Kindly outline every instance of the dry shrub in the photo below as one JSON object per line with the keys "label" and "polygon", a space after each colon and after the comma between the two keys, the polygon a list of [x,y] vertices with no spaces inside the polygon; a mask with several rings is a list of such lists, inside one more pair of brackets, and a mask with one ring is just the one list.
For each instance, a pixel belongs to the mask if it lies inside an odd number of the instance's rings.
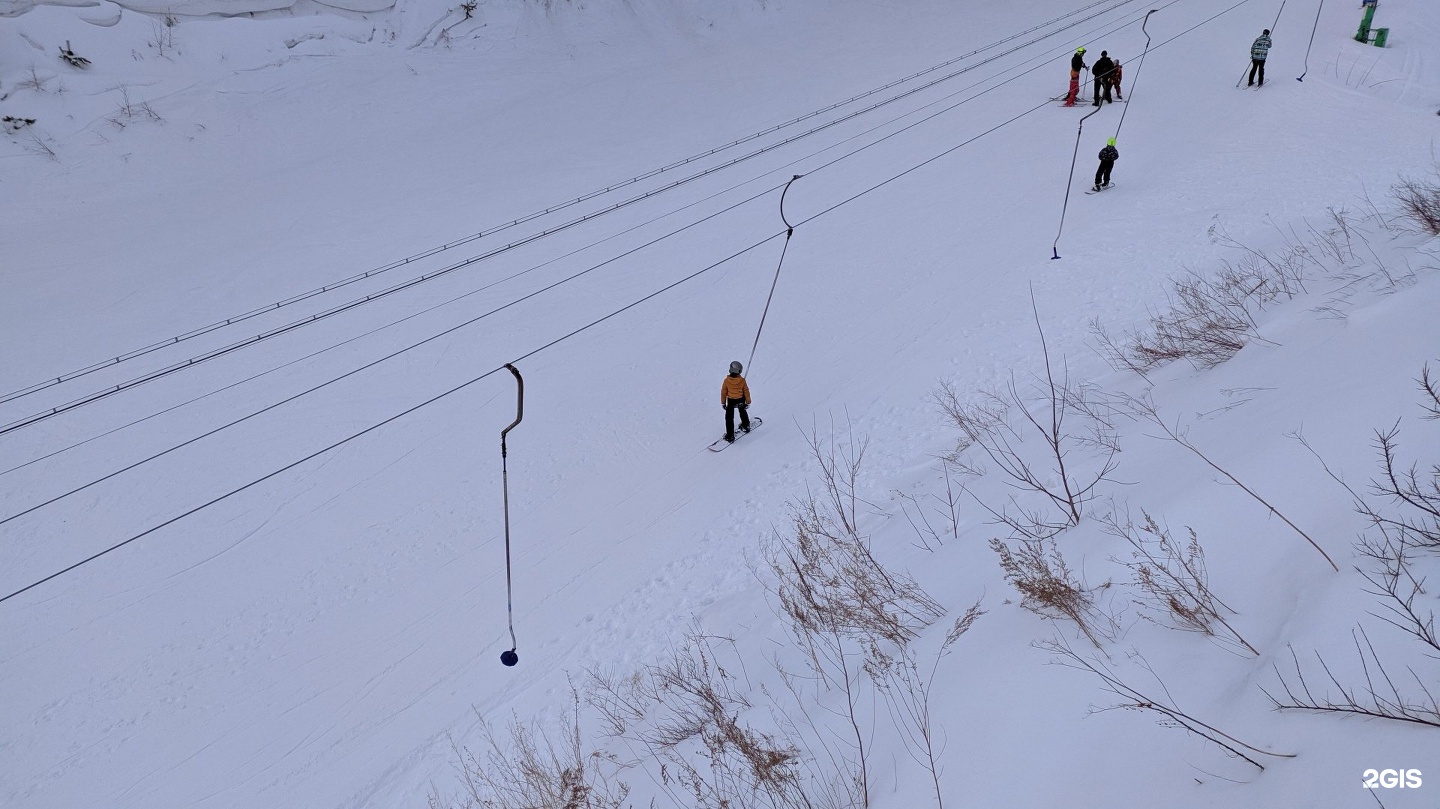
{"label": "dry shrub", "polygon": [[1391,194],[1399,205],[1403,216],[1410,220],[1424,232],[1433,235],[1440,235],[1440,183],[1429,180],[1418,180],[1406,177],[1392,187]]}
{"label": "dry shrub", "polygon": [[607,720],[611,735],[643,747],[649,761],[659,764],[658,785],[676,806],[716,809],[751,807],[758,809],[812,809],[827,803],[807,795],[810,771],[795,742],[754,728],[744,719],[752,707],[741,680],[721,663],[712,637],[694,631],[668,660],[623,680],[593,673],[589,701]]}
{"label": "dry shrub", "polygon": [[1021,539],[1014,547],[999,539],[990,539],[990,546],[1000,557],[1000,563],[1006,579],[1022,596],[1021,606],[1044,618],[1071,620],[1098,649],[1101,639],[1113,637],[1117,629],[1114,620],[1097,609],[1092,591],[1083,584],[1068,567],[1054,540]]}
{"label": "dry shrub", "polygon": [[1258,656],[1258,652],[1225,619],[1223,613],[1235,614],[1210,589],[1203,549],[1194,530],[1187,527],[1188,542],[1177,541],[1142,508],[1142,521],[1137,526],[1127,515],[1123,521],[1114,513],[1106,519],[1107,533],[1126,540],[1134,550],[1131,561],[1121,562],[1132,572],[1136,586],[1144,595],[1140,604],[1148,613],[1145,617],[1158,622],[1161,617],[1172,628],[1196,632],[1237,645]]}
{"label": "dry shrub", "polygon": [[620,809],[626,805],[629,787],[614,779],[616,764],[597,753],[585,753],[582,747],[579,717],[579,695],[572,691],[573,711],[556,734],[522,724],[514,719],[508,726],[505,740],[481,717],[487,750],[480,755],[452,743],[463,788],[461,795],[447,798],[433,790],[428,801],[430,809]]}
{"label": "dry shrub", "polygon": [[1151,317],[1147,327],[1117,335],[1110,334],[1097,319],[1090,324],[1101,354],[1118,370],[1130,370],[1140,374],[1176,360],[1186,360],[1198,369],[1211,368],[1229,359],[1249,342],[1259,339],[1254,314],[1277,300],[1292,298],[1305,291],[1306,264],[1327,272],[1323,257],[1342,263],[1354,255],[1349,245],[1349,219],[1332,211],[1338,226],[1325,234],[1315,230],[1311,246],[1293,242],[1277,256],[1247,247],[1216,228],[1210,229],[1213,238],[1246,254],[1237,262],[1222,262],[1220,271],[1210,276],[1191,271],[1172,281],[1166,310]]}

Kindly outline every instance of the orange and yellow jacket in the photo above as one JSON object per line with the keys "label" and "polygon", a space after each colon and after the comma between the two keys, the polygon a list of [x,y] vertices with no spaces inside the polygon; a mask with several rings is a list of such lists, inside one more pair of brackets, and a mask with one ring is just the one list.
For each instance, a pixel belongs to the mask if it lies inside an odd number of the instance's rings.
{"label": "orange and yellow jacket", "polygon": [[746,405],[751,404],[751,398],[749,388],[743,376],[735,376],[727,375],[722,383],[721,392],[721,404],[727,404],[729,399],[742,399]]}

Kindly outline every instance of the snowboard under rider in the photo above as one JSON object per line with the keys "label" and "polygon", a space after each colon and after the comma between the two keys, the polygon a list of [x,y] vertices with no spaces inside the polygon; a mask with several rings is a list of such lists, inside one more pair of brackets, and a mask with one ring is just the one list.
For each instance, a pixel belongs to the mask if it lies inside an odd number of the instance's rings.
{"label": "snowboard under rider", "polygon": [[724,441],[733,442],[735,438],[734,425],[734,414],[737,409],[740,415],[740,431],[746,433],[750,432],[750,423],[747,410],[751,397],[747,382],[741,374],[743,365],[738,361],[732,361],[729,367],[729,373],[722,382],[721,391],[721,401],[725,414],[725,430]]}
{"label": "snowboard under rider", "polygon": [[1100,163],[1095,176],[1094,190],[1099,191],[1110,184],[1110,178],[1114,163],[1118,160],[1119,154],[1115,146],[1116,141],[1113,137],[1108,139],[1107,144],[1098,154]]}
{"label": "snowboard under rider", "polygon": [[1102,50],[1102,55],[1096,62],[1092,70],[1092,75],[1094,79],[1094,106],[1101,106],[1103,90],[1103,102],[1112,102],[1111,94],[1112,76],[1115,64],[1108,56],[1108,52]]}
{"label": "snowboard under rider", "polygon": [[1268,51],[1272,44],[1269,29],[1265,29],[1260,37],[1256,38],[1252,44],[1251,53],[1252,65],[1247,86],[1255,85],[1258,71],[1258,85],[1263,87],[1265,62],[1268,56]]}

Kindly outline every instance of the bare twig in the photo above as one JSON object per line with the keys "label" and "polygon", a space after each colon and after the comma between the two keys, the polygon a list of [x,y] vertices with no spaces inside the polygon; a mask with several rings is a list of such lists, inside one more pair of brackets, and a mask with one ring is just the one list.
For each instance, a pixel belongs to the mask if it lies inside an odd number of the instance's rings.
{"label": "bare twig", "polygon": [[1136,400],[1135,411],[1161,428],[1169,439],[1188,450],[1217,472],[1225,477],[1260,503],[1272,514],[1278,517],[1309,543],[1330,565],[1335,572],[1339,572],[1338,566],[1316,541],[1286,517],[1267,501],[1233,475],[1215,463],[1189,441],[1177,428],[1172,427],[1159,415],[1152,402]]}
{"label": "bare twig", "polygon": [[1220,747],[1263,771],[1265,767],[1246,753],[1281,758],[1293,758],[1294,754],[1274,753],[1245,743],[1192,716],[1174,704],[1163,684],[1148,665],[1141,662],[1167,696],[1164,700],[1152,697],[1127,684],[1105,664],[1096,659],[1083,657],[1063,642],[1052,640],[1038,645],[1062,657],[1061,664],[1089,672],[1100,678],[1105,689],[1126,701],[1117,707],[1150,711],[1163,717],[1163,723],[1172,723]]}

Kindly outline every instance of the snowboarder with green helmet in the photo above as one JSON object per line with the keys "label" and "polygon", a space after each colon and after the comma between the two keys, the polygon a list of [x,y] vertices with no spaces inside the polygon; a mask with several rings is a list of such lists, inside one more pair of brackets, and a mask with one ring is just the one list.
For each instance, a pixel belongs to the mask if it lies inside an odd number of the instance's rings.
{"label": "snowboarder with green helmet", "polygon": [[1118,160],[1119,154],[1116,148],[1116,139],[1112,137],[1107,140],[1107,144],[1098,154],[1100,163],[1095,176],[1094,190],[1097,192],[1110,185],[1110,178],[1114,163]]}

